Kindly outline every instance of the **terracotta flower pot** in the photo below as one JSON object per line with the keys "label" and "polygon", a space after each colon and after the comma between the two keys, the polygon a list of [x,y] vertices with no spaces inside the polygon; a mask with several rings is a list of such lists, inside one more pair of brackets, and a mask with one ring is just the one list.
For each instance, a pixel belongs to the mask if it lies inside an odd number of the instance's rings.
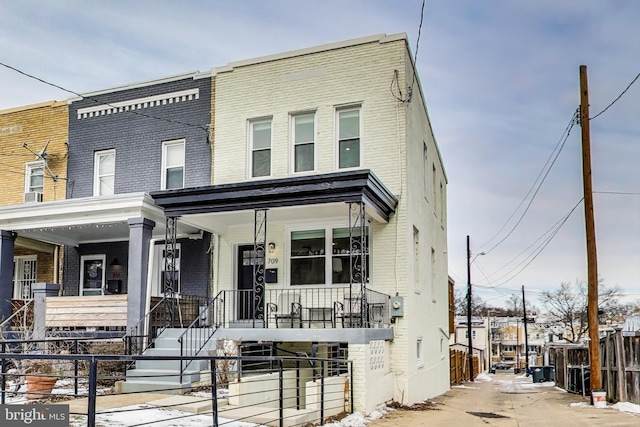
{"label": "terracotta flower pot", "polygon": [[28,399],[41,399],[49,396],[58,378],[56,376],[34,375],[27,375],[26,378],[28,391],[27,396]]}

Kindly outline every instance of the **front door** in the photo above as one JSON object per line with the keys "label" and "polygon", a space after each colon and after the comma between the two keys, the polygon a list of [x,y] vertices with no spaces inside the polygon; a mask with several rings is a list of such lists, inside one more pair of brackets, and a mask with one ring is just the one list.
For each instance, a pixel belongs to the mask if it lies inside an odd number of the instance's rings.
{"label": "front door", "polygon": [[103,253],[99,255],[89,255],[81,256],[81,270],[80,275],[81,295],[88,296],[103,295],[103,291],[105,284],[105,263],[106,257]]}
{"label": "front door", "polygon": [[37,258],[36,254],[31,256],[18,256],[14,257],[14,284],[13,299],[31,299],[31,285],[36,282],[37,262]]}
{"label": "front door", "polygon": [[238,291],[237,306],[237,320],[249,320],[254,319],[255,314],[259,312],[258,306],[264,297],[264,288],[259,296],[254,293],[254,265],[255,261],[253,245],[239,245],[237,254],[238,264],[237,278],[238,276],[237,287]]}

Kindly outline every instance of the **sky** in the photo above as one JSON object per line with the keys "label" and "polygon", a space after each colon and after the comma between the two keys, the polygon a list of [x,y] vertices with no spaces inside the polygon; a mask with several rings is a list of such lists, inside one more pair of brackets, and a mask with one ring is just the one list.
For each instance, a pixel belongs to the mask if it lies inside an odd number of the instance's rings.
{"label": "sky", "polygon": [[[448,269],[458,288],[466,289],[467,277],[466,235],[470,240],[473,292],[497,307],[525,287],[527,300],[539,305],[540,292],[557,288],[561,282],[587,281],[580,127],[572,118],[580,103],[579,65],[587,65],[590,111],[592,173],[598,273],[605,285],[621,287],[625,302],[640,300],[640,78],[615,102],[640,72],[640,0],[547,0],[525,1],[493,0],[426,0],[421,26],[422,0],[301,0],[135,1],[5,0],[0,3],[0,75],[0,110],[50,100],[65,100],[81,93],[198,70],[202,72],[235,61],[381,33],[407,33],[432,125],[448,177]],[[6,67],[7,65],[65,89],[56,88]]]}

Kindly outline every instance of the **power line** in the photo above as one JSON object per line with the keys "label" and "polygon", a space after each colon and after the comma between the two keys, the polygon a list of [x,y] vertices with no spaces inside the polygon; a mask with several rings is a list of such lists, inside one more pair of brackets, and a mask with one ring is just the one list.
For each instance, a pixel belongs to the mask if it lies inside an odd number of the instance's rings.
{"label": "power line", "polygon": [[412,82],[409,88],[407,101],[410,101],[411,97],[412,97],[413,87],[416,81],[417,69],[416,70],[419,51],[419,44],[421,36],[421,31],[423,23],[425,4],[425,0],[422,1],[420,20],[417,37],[416,44],[416,50],[414,58],[413,71],[413,75]]}
{"label": "power line", "polygon": [[[27,77],[77,96],[81,98],[90,100],[98,104],[102,104],[113,108],[117,108],[115,106],[107,102],[102,101],[96,98],[85,96],[79,93],[56,84],[47,81],[43,79],[25,72],[21,70],[1,62],[0,61],[0,66],[7,68]],[[208,127],[203,127],[203,126],[155,116],[150,115],[133,110],[126,110],[126,112],[153,119],[200,129],[207,133],[207,141],[210,141],[210,131]]]}
{"label": "power line", "polygon": [[486,246],[500,234],[518,211],[533,191],[533,194],[529,202],[517,221],[511,229],[505,236],[489,249],[483,252],[487,255],[507,239],[516,229],[522,221],[529,209],[560,154],[570,134],[571,130],[575,124],[575,120],[577,116],[577,110],[572,116],[560,139],[556,145],[527,193],[509,217],[497,232],[485,243],[479,248],[481,249]]}
{"label": "power line", "polygon": [[640,196],[640,193],[638,192],[625,192],[605,191],[593,191],[594,194],[604,194],[623,195],[631,195]]}
{"label": "power line", "polygon": [[613,100],[609,105],[600,112],[594,116],[588,119],[592,120],[596,118],[602,114],[606,111],[622,97],[627,91],[636,81],[640,76],[640,72],[638,74],[621,93],[618,97]]}
{"label": "power line", "polygon": [[[417,62],[419,50],[419,44],[421,36],[421,31],[423,24],[425,4],[425,0],[423,0],[421,8],[420,21],[419,25],[414,58],[412,70],[413,72],[412,80],[408,87],[406,100],[403,96],[399,86],[397,70],[394,70],[394,76],[391,82],[390,90],[393,97],[400,102],[407,103],[411,101],[413,91],[413,87],[416,81],[417,71]],[[398,95],[395,94],[394,89],[394,82],[398,93]]]}
{"label": "power line", "polygon": [[[502,267],[495,272],[497,272],[503,269],[518,258],[525,253],[540,240],[542,241],[533,252],[526,257],[518,264],[505,274],[494,280],[495,281],[503,281],[497,284],[488,286],[492,288],[496,288],[503,285],[516,277],[530,265],[548,245],[558,233],[575,210],[583,200],[582,197],[574,206],[572,209],[528,247]],[[510,276],[516,269],[520,268],[516,273]]]}

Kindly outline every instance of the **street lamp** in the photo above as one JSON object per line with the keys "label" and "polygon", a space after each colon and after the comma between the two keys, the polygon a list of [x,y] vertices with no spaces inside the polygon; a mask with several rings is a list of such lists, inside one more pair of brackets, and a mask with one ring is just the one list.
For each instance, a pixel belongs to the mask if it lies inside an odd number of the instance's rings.
{"label": "street lamp", "polygon": [[477,256],[486,254],[483,252],[476,254],[472,260],[471,258],[470,243],[470,239],[468,234],[466,238],[467,250],[467,312],[468,334],[468,345],[469,363],[470,381],[473,381],[474,376],[473,373],[473,365],[472,326],[472,318],[471,309],[472,305],[471,302],[472,298],[471,275],[471,265]]}

